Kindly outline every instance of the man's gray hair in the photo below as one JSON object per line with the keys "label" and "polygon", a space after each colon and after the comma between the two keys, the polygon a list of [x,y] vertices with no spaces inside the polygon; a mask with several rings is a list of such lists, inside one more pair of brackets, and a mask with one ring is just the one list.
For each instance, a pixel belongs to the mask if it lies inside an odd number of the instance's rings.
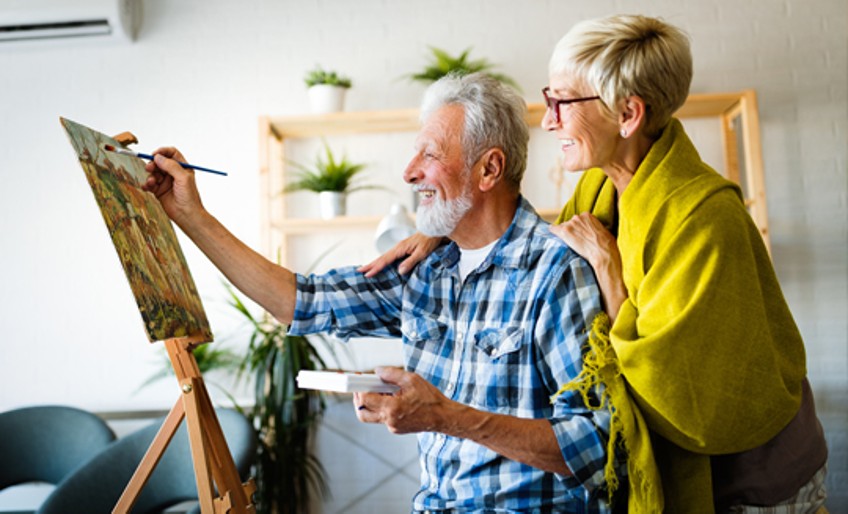
{"label": "man's gray hair", "polygon": [[464,109],[465,120],[462,142],[466,168],[470,169],[486,150],[497,147],[504,152],[506,159],[505,178],[516,191],[520,190],[520,186],[526,166],[529,136],[529,131],[525,120],[526,104],[514,89],[483,73],[479,72],[462,76],[450,74],[442,78],[429,87],[425,94],[422,104],[420,117],[422,122],[441,107],[452,104],[461,105]]}

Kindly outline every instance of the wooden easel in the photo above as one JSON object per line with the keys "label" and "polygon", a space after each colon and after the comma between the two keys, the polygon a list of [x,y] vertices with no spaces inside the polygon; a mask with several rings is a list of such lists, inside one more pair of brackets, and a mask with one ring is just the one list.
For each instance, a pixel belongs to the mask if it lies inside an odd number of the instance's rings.
{"label": "wooden easel", "polygon": [[[113,510],[113,514],[128,514],[138,496],[166,449],[181,422],[185,417],[194,467],[200,505],[202,514],[255,514],[255,508],[251,498],[256,489],[252,478],[242,484],[192,351],[198,343],[190,338],[168,339],[164,342],[181,388],[182,394],[166,418]],[[216,498],[213,483],[217,488],[218,495]]]}
{"label": "wooden easel", "polygon": [[[181,396],[174,405],[138,466],[113,510],[111,514],[128,514],[184,418],[186,422],[193,462],[200,506],[202,514],[255,514],[255,507],[251,500],[256,488],[253,478],[242,484],[235,464],[228,447],[192,350],[197,346],[207,342],[202,336],[170,339],[164,341],[171,362],[182,392]],[[116,141],[125,147],[139,142],[131,132],[124,132],[113,137]]]}

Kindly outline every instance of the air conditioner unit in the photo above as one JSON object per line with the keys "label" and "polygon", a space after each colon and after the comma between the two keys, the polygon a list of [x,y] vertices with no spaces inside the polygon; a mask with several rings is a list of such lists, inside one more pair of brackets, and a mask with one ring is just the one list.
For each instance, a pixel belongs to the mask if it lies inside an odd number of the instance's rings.
{"label": "air conditioner unit", "polygon": [[135,41],[140,28],[142,16],[142,0],[4,0],[0,5],[0,46],[14,42],[61,39],[83,37],[116,39],[130,41]]}

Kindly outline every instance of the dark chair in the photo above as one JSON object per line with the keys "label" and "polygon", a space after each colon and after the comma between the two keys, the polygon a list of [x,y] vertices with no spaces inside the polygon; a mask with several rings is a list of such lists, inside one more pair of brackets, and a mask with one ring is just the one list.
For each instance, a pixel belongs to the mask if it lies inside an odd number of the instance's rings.
{"label": "dark chair", "polygon": [[36,482],[57,484],[74,470],[88,461],[115,440],[115,435],[104,421],[92,413],[73,407],[48,405],[22,408],[0,413],[0,490],[13,486]]}
{"label": "dark chair", "polygon": [[[162,424],[163,418],[116,441],[84,466],[60,483],[39,509],[38,514],[95,514],[111,512]],[[153,514],[179,503],[197,498],[197,492],[194,469],[187,432],[183,421],[139,496],[132,510],[132,514]],[[255,434],[250,422],[242,414],[230,409],[216,409],[217,416],[240,475],[246,478],[256,449]]]}

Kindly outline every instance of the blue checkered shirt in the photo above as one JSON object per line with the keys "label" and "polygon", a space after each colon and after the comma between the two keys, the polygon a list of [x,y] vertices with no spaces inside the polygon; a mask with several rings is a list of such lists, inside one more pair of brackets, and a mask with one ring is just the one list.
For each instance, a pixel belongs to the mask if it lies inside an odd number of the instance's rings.
{"label": "blue checkered shirt", "polygon": [[290,334],[329,332],[344,340],[357,336],[402,337],[406,368],[429,380],[450,399],[481,410],[525,418],[543,418],[549,420],[572,476],[555,475],[504,457],[473,441],[427,432],[418,434],[422,484],[412,503],[415,511],[551,513],[555,512],[608,512],[603,478],[610,413],[589,410],[575,391],[561,394],[552,405],[549,397],[581,372],[582,351],[591,319],[601,311],[600,294],[590,265],[552,235],[527,201],[522,198],[512,223],[484,261],[463,283],[458,273],[459,250],[454,243],[443,245],[404,277],[392,266],[369,280],[353,268],[338,269],[321,276],[297,276],[297,302]]}

